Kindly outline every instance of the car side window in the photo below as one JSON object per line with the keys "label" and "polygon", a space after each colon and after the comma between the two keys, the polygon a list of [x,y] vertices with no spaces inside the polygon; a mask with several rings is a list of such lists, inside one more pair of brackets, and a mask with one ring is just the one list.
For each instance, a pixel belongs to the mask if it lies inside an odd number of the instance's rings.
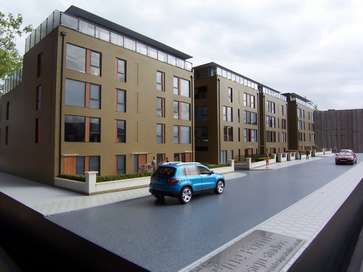
{"label": "car side window", "polygon": [[198,166],[199,174],[202,175],[208,175],[210,174],[210,170],[205,167],[201,166]]}
{"label": "car side window", "polygon": [[199,173],[198,169],[194,166],[186,166],[184,169],[184,174],[187,176],[192,176],[199,175]]}

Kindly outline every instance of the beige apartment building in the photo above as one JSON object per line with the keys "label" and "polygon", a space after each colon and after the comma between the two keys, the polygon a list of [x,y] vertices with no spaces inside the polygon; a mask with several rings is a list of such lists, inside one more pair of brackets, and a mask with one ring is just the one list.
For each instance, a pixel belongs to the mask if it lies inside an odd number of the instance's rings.
{"label": "beige apartment building", "polygon": [[146,171],[154,157],[159,163],[166,160],[189,161],[194,160],[193,101],[194,94],[192,66],[187,60],[190,56],[166,45],[76,7],[72,6],[64,12],[54,11],[27,39],[22,71],[9,78],[6,83],[6,93],[0,97],[0,170],[42,181],[52,183],[55,176],[62,174],[83,175],[85,171],[92,170],[98,171],[100,175],[120,175]]}
{"label": "beige apartment building", "polygon": [[258,134],[259,119],[258,116],[259,107],[258,102],[258,84],[254,81],[230,70],[215,63],[208,63],[194,68],[195,84],[195,140],[196,160],[201,162],[216,163],[226,163],[231,159],[238,159],[245,156],[259,153]]}
{"label": "beige apartment building", "polygon": [[312,151],[315,147],[314,119],[315,107],[311,101],[295,93],[287,93],[283,95],[287,96],[288,106],[288,146],[289,150],[308,151],[306,150]]}

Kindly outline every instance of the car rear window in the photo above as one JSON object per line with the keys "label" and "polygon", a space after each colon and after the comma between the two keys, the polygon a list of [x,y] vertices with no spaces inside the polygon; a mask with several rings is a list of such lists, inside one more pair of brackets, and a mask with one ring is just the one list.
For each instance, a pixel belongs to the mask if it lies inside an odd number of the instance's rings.
{"label": "car rear window", "polygon": [[159,167],[153,175],[153,176],[162,177],[168,177],[166,178],[173,177],[175,175],[176,169],[173,167],[168,167],[163,166]]}

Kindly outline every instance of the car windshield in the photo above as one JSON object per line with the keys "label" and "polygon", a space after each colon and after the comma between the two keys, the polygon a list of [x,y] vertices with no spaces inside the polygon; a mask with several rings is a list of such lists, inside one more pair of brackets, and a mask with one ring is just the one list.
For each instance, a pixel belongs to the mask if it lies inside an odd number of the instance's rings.
{"label": "car windshield", "polygon": [[173,167],[160,166],[153,175],[153,176],[162,177],[167,177],[165,178],[173,177],[175,174],[176,169]]}

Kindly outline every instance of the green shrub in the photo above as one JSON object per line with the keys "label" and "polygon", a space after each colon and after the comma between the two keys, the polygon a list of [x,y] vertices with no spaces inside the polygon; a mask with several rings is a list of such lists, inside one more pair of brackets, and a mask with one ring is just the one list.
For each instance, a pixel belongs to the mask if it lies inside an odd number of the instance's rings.
{"label": "green shrub", "polygon": [[203,164],[205,165],[209,168],[217,168],[229,166],[228,164]]}
{"label": "green shrub", "polygon": [[97,182],[102,182],[118,180],[128,179],[132,178],[143,177],[151,176],[151,173],[139,173],[135,174],[131,174],[115,176],[97,176]]}

